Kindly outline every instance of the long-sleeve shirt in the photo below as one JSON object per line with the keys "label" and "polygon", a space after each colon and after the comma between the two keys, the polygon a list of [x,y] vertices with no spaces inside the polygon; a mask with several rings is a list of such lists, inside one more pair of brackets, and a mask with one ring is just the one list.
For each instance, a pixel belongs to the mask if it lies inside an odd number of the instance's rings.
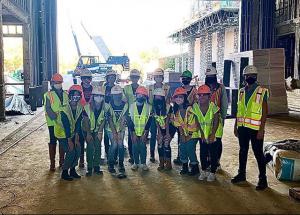
{"label": "long-sleeve shirt", "polygon": [[[50,101],[47,97],[45,102],[44,100],[45,105],[45,109],[47,114],[51,120],[55,120],[57,116],[55,112],[52,111],[54,110],[52,110]],[[63,91],[59,92],[61,91],[50,90],[56,93],[59,98],[61,102],[62,104],[63,102]]]}
{"label": "long-sleeve shirt", "polygon": [[[63,126],[66,136],[66,138],[72,138],[71,131],[71,127],[69,119],[65,113],[63,112],[59,113],[61,114],[61,118]],[[82,123],[81,124],[83,117],[83,113],[81,113],[75,124],[75,129],[74,134],[80,134],[82,131],[81,125]],[[76,112],[72,111],[73,116],[75,116]]]}

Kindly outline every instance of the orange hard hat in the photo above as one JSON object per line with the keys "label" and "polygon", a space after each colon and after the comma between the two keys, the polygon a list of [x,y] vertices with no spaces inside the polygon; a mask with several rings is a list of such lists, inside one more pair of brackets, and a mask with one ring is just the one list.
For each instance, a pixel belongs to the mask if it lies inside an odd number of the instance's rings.
{"label": "orange hard hat", "polygon": [[199,87],[198,90],[198,94],[210,94],[211,92],[210,88],[206,85],[203,85]]}
{"label": "orange hard hat", "polygon": [[63,83],[63,77],[58,73],[56,73],[52,76],[51,81],[59,83]]}
{"label": "orange hard hat", "polygon": [[143,86],[139,86],[136,91],[136,94],[141,94],[147,96],[148,96],[148,92],[147,88]]}
{"label": "orange hard hat", "polygon": [[187,91],[182,87],[177,88],[174,92],[173,97],[180,95],[187,95]]}
{"label": "orange hard hat", "polygon": [[80,85],[73,85],[69,88],[68,93],[70,93],[72,91],[77,91],[81,93],[83,92],[82,86]]}

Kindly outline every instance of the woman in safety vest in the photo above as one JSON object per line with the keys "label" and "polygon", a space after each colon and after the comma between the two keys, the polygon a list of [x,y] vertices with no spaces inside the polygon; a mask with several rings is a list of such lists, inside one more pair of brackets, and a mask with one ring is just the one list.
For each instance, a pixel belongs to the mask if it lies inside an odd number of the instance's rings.
{"label": "woman in safety vest", "polygon": [[[195,175],[199,173],[199,168],[196,153],[196,145],[198,141],[199,135],[199,126],[197,122],[196,123],[196,118],[192,111],[192,106],[190,106],[187,97],[187,93],[185,89],[180,87],[175,90],[173,95],[174,109],[172,118],[174,126],[175,126],[179,129],[180,141],[180,157],[182,164],[182,168],[179,174],[184,174]],[[191,170],[189,173],[188,161],[190,160]]]}
{"label": "woman in safety vest", "polygon": [[[216,132],[218,128],[219,122],[219,107],[214,104],[211,100],[211,93],[210,89],[207,85],[203,85],[198,88],[197,103],[194,103],[193,107],[193,111],[200,126],[200,131],[201,135],[200,142],[200,153],[201,169],[202,167],[201,173],[198,179],[202,181],[207,178],[207,181],[212,182],[210,181],[215,181],[216,177],[215,174],[217,169],[218,159],[218,153],[217,149],[218,145],[216,139]],[[208,156],[210,159],[210,165],[211,163],[210,174],[208,171],[209,162],[208,161]]]}
{"label": "woman in safety vest", "polygon": [[[78,161],[81,153],[81,149],[79,139],[79,134],[81,130],[82,117],[83,107],[80,101],[82,97],[82,87],[79,85],[74,85],[70,87],[68,92],[69,96],[69,104],[63,107],[57,119],[57,123],[55,125],[54,129],[56,138],[58,138],[59,142],[63,147],[66,153],[65,158],[62,169],[63,169],[61,177],[62,179],[70,181],[78,178],[82,178],[76,172],[75,168],[78,164]],[[70,169],[70,175],[68,170]]]}
{"label": "woman in safety vest", "polygon": [[140,162],[142,170],[146,171],[150,168],[146,165],[146,160],[147,152],[146,143],[148,140],[149,129],[151,124],[152,117],[151,116],[151,106],[148,102],[148,91],[145,87],[141,86],[136,90],[136,102],[129,106],[129,111],[130,117],[127,117],[127,124],[130,130],[131,135],[133,143],[133,149],[134,163],[131,168],[136,171]]}
{"label": "woman in safety vest", "polygon": [[103,133],[103,129],[105,124],[105,114],[107,110],[107,106],[105,103],[105,91],[103,87],[99,86],[94,86],[93,89],[91,98],[90,103],[85,106],[86,115],[84,115],[83,124],[83,128],[84,134],[87,144],[87,169],[86,176],[91,176],[93,171],[98,175],[102,175],[104,173],[100,170],[101,150],[101,145]]}
{"label": "woman in safety vest", "polygon": [[108,126],[107,124],[106,128],[109,139],[110,139],[111,145],[109,149],[108,164],[108,169],[110,173],[116,173],[114,166],[117,155],[119,159],[118,165],[119,164],[119,177],[125,176],[124,157],[124,144],[125,130],[126,114],[128,114],[128,104],[122,100],[123,94],[123,90],[118,84],[111,89],[111,99],[109,105],[109,110],[106,117],[112,120],[112,125]]}

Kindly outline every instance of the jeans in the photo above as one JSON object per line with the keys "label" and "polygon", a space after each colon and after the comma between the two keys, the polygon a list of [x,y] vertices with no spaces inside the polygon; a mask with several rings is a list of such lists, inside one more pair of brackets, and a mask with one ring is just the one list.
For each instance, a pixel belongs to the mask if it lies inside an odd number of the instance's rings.
{"label": "jeans", "polygon": [[160,158],[169,159],[171,159],[171,149],[170,144],[169,142],[165,142],[164,139],[162,142],[158,142],[158,153]]}
{"label": "jeans", "polygon": [[256,158],[259,170],[259,179],[266,179],[266,168],[265,157],[263,151],[263,140],[259,140],[257,139],[257,135],[258,131],[249,128],[243,127],[238,127],[238,136],[240,148],[239,153],[239,173],[245,175],[246,173],[246,167],[248,154],[249,146],[249,141],[251,140],[252,149]]}
{"label": "jeans", "polygon": [[186,142],[181,142],[179,146],[180,148],[180,159],[182,163],[188,163],[189,160],[190,162],[190,164],[198,164],[198,162],[196,154],[196,145],[198,141],[198,139],[194,138]]}
{"label": "jeans", "polygon": [[64,162],[62,168],[63,170],[67,170],[71,168],[75,168],[78,164],[78,160],[80,156],[81,152],[81,148],[80,145],[76,147],[75,146],[74,142],[75,138],[72,139],[73,143],[73,148],[74,149],[70,150],[67,137],[62,139],[58,139],[59,143],[63,148],[65,153],[66,153],[65,156]]}
{"label": "jeans", "polygon": [[79,135],[79,140],[81,148],[80,162],[84,163],[84,155],[85,143],[85,139],[83,134],[81,132]]}
{"label": "jeans", "polygon": [[125,131],[120,132],[117,134],[121,134],[121,138],[115,142],[113,138],[113,133],[109,131],[107,133],[110,141],[111,143],[111,145],[109,149],[108,160],[110,166],[113,166],[115,162],[116,154],[119,158],[119,164],[123,164],[124,160],[124,143]]}
{"label": "jeans", "polygon": [[146,144],[146,143],[141,141],[139,136],[138,139],[136,143],[133,143],[133,151],[134,163],[138,165],[141,161],[141,164],[146,164],[147,149]]}
{"label": "jeans", "polygon": [[213,143],[209,143],[203,142],[200,138],[200,153],[201,169],[204,171],[206,171],[210,164],[211,166],[211,173],[215,173],[217,169],[218,163],[218,150],[217,152],[218,147],[218,143],[217,141]]}
{"label": "jeans", "polygon": [[87,142],[87,165],[88,169],[91,169],[95,167],[99,167],[100,166],[101,154],[101,144],[97,136],[97,133],[92,133],[93,141],[91,142]]}
{"label": "jeans", "polygon": [[133,158],[132,144],[131,133],[130,135],[130,130],[128,127],[128,142],[127,140],[128,146],[128,150],[130,158]]}
{"label": "jeans", "polygon": [[154,117],[153,116],[150,128],[151,135],[150,142],[150,153],[151,157],[154,157],[155,153],[154,154],[155,150],[156,142],[157,131],[157,127],[156,122]]}

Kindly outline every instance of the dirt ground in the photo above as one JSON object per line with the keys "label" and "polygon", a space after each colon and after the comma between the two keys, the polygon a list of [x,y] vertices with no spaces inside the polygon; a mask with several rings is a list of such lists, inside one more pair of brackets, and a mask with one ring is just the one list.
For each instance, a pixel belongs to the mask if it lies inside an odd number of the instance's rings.
{"label": "dirt ground", "polygon": [[[237,214],[262,213],[293,214],[300,213],[300,203],[296,203],[288,197],[288,188],[292,186],[300,186],[299,183],[287,183],[279,182],[268,169],[268,177],[270,188],[261,192],[255,190],[258,172],[253,154],[250,149],[248,164],[248,183],[239,186],[230,184],[230,178],[236,174],[238,166],[238,143],[232,132],[233,120],[226,120],[222,165],[223,170],[217,176],[217,181],[212,183],[198,181],[197,177],[181,176],[179,172],[180,167],[176,165],[170,173],[156,171],[158,164],[150,164],[150,172],[133,172],[126,163],[128,178],[120,180],[110,175],[107,170],[107,165],[103,166],[104,176],[81,177],[82,179],[70,182],[61,181],[59,169],[54,174],[48,171],[49,164],[47,143],[48,139],[48,127],[44,126],[23,140],[16,146],[0,156],[0,212],[4,214],[11,213],[41,213],[45,214],[78,213],[125,213],[130,214],[139,213],[194,213],[220,213]],[[266,141],[274,141],[289,138],[300,138],[300,120],[288,117],[276,117],[268,120],[266,137]],[[176,140],[172,146],[174,154],[177,150]],[[44,121],[43,117],[37,117],[41,125]],[[79,172],[84,175],[84,170]]]}

